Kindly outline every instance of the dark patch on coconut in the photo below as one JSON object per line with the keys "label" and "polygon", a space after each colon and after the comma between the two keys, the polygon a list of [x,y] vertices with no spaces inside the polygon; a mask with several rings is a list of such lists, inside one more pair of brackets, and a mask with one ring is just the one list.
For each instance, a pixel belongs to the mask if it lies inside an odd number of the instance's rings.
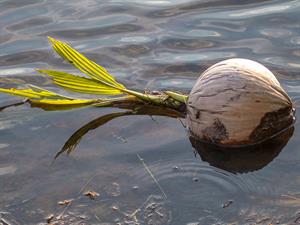
{"label": "dark patch on coconut", "polygon": [[238,94],[230,98],[229,101],[233,102],[239,100],[242,94],[240,93],[238,93]]}
{"label": "dark patch on coconut", "polygon": [[224,140],[228,139],[228,133],[226,128],[222,122],[217,118],[214,121],[214,122],[211,127],[208,127],[206,128],[202,131],[204,136],[203,139],[209,141],[213,143],[219,143]]}
{"label": "dark patch on coconut", "polygon": [[197,119],[201,118],[200,117],[200,111],[197,111],[195,117]]}
{"label": "dark patch on coconut", "polygon": [[255,143],[269,138],[275,134],[276,134],[289,127],[293,124],[295,119],[294,114],[293,108],[291,107],[286,107],[275,111],[266,113],[262,119],[261,120],[259,125],[255,128],[251,134],[250,133],[249,139]]}

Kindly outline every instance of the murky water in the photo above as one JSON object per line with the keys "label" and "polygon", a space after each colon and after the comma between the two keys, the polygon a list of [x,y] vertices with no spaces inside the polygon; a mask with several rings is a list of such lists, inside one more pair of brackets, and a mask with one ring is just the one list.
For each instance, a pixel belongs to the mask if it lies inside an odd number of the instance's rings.
{"label": "murky water", "polygon": [[[88,133],[70,156],[61,156],[53,163],[53,158],[73,132],[90,121],[108,113],[122,111],[113,108],[103,109],[89,108],[57,112],[47,112],[22,105],[6,109],[0,113],[0,224],[47,224],[47,215],[54,214],[52,221],[62,221],[56,224],[117,224],[191,225],[232,224],[300,224],[300,175],[299,126],[296,122],[294,134],[283,150],[263,168],[247,173],[234,173],[215,167],[195,156],[187,135],[179,120],[156,116],[134,116],[120,117]],[[186,0],[102,1],[98,0],[75,1],[1,0],[0,5],[0,79],[2,87],[13,86],[6,78],[13,78],[18,82],[30,82],[54,90],[58,90],[48,79],[37,74],[34,68],[44,68],[76,72],[74,68],[65,63],[54,54],[47,41],[49,35],[67,42],[106,68],[128,87],[139,90],[170,89],[188,92],[201,72],[214,63],[225,58],[240,57],[257,60],[272,70],[298,107],[300,96],[300,0],[233,1],[217,0],[190,1]],[[17,101],[19,99],[0,94],[0,106]],[[92,200],[82,194],[89,190],[98,192],[100,196]],[[68,207],[58,205],[58,201],[74,199]]]}

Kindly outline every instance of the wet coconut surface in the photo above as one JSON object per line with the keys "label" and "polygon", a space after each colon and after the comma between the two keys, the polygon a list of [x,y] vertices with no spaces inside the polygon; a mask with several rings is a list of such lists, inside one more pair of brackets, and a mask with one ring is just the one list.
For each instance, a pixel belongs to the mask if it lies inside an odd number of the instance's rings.
{"label": "wet coconut surface", "polygon": [[[119,117],[85,135],[70,156],[62,155],[53,162],[53,158],[72,134],[85,124],[103,115],[123,110],[110,108],[106,109],[90,108],[56,112],[47,112],[22,105],[3,110],[0,115],[0,222],[6,224],[159,224],[163,225],[202,224],[299,224],[300,195],[299,191],[300,179],[299,127],[298,122],[275,141],[262,145],[257,149],[227,154],[217,149],[198,146],[188,136],[186,130],[178,120],[165,117],[133,116]],[[300,92],[299,73],[300,42],[299,15],[300,5],[298,1],[245,1],[239,2],[217,1],[124,1],[64,1],[9,1],[0,1],[0,87],[11,87],[10,78],[21,83],[28,82],[56,91],[60,91],[50,80],[37,74],[35,68],[55,69],[76,73],[74,69],[54,54],[46,38],[49,35],[68,42],[74,47],[105,67],[129,88],[143,90],[173,89],[188,93],[202,72],[215,63],[232,57],[247,58],[260,62],[272,71],[290,97],[298,114]],[[16,98],[0,94],[0,106],[20,101]]]}
{"label": "wet coconut surface", "polygon": [[192,89],[189,95],[187,105],[187,126],[192,136],[206,142],[227,147],[239,147],[257,144],[267,140],[291,126],[295,122],[293,105],[291,100],[288,95],[282,88],[280,84],[272,72],[262,65],[252,60],[237,58],[225,60],[213,65],[201,74]]}

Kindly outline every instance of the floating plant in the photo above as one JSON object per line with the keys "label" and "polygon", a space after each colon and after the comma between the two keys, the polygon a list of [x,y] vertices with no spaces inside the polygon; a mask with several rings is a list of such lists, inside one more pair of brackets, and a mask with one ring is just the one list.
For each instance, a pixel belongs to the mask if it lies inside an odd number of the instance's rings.
{"label": "floating plant", "polygon": [[80,138],[89,131],[114,118],[127,115],[146,114],[186,118],[186,123],[195,147],[195,140],[228,150],[259,144],[275,137],[292,126],[294,122],[294,108],[291,100],[271,71],[262,65],[251,60],[238,58],[222,61],[212,66],[200,75],[189,95],[170,90],[157,92],[158,91],[148,93],[129,89],[119,82],[103,67],[90,60],[67,44],[53,38],[49,37],[52,47],[59,55],[86,75],[86,77],[59,71],[39,69],[37,71],[50,77],[54,84],[71,91],[87,94],[99,95],[99,98],[75,98],[50,91],[27,83],[27,88],[19,89],[12,88],[8,89],[0,88],[1,92],[26,98],[26,102],[30,103],[32,107],[38,107],[48,110],[63,110],[86,106],[103,107],[116,107],[129,109],[129,111],[112,114],[89,123],[72,135],[58,155],[66,151],[71,152]]}

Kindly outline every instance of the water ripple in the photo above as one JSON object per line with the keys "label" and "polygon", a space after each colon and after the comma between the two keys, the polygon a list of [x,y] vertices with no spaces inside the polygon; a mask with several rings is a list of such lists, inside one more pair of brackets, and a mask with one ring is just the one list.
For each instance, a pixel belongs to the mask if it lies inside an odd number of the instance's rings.
{"label": "water ripple", "polygon": [[[167,184],[167,187],[170,182],[178,182],[178,180],[183,180],[187,182],[186,186],[192,187],[198,183],[202,185],[209,183],[206,187],[217,189],[220,194],[225,195],[229,193],[234,194],[245,195],[253,193],[267,194],[268,192],[270,195],[270,190],[268,186],[259,185],[259,183],[265,183],[268,179],[262,177],[260,178],[253,174],[244,175],[236,175],[226,171],[209,166],[208,165],[199,163],[199,161],[195,160],[186,160],[184,161],[173,161],[165,162],[162,166],[161,162],[159,162],[148,165],[158,181],[163,184]],[[146,171],[140,170],[134,175],[144,186],[148,184],[153,183],[152,179]],[[183,188],[185,189],[181,189],[180,194],[188,195],[191,199],[195,197],[199,194],[197,190],[192,191],[188,188]]]}

